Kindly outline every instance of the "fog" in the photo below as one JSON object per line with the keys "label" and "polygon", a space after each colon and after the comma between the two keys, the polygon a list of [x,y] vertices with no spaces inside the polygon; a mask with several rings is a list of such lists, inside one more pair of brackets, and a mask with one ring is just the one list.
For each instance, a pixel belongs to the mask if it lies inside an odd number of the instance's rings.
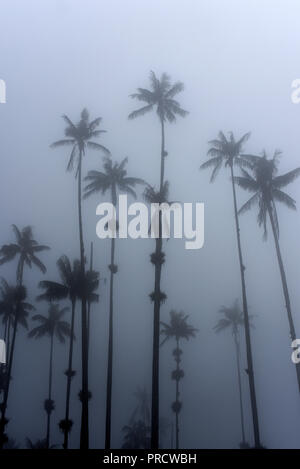
{"label": "fog", "polygon": [[[271,158],[275,149],[283,150],[278,172],[285,173],[299,166],[300,138],[300,107],[291,102],[291,82],[299,77],[300,7],[296,0],[225,0],[151,0],[84,0],[0,0],[0,78],[6,82],[6,104],[0,104],[0,147],[1,169],[0,197],[1,217],[0,245],[14,242],[11,225],[33,227],[34,238],[52,248],[38,255],[48,269],[44,276],[37,268],[24,268],[24,281],[30,302],[35,304],[38,314],[46,314],[47,302],[36,302],[39,280],[58,280],[56,261],[63,254],[79,259],[77,184],[74,172],[66,172],[70,148],[51,149],[49,144],[64,137],[63,113],[78,123],[82,109],[87,107],[91,118],[102,117],[100,128],[108,131],[98,138],[110,151],[114,161],[128,157],[128,173],[158,187],[160,166],[160,125],[155,112],[130,121],[127,115],[140,105],[129,97],[138,87],[149,88],[149,72],[170,74],[172,82],[182,81],[186,87],[177,99],[189,114],[166,126],[165,178],[170,182],[170,200],[205,203],[205,243],[201,250],[185,250],[183,240],[171,239],[163,244],[166,258],[162,271],[162,288],[168,299],[161,307],[161,320],[167,322],[172,309],[187,312],[189,321],[198,331],[194,339],[181,342],[184,377],[181,381],[180,444],[182,448],[237,448],[241,440],[241,434],[234,344],[230,330],[217,334],[213,331],[222,305],[230,306],[236,298],[241,302],[241,288],[229,170],[223,168],[213,184],[209,182],[210,170],[200,171],[199,166],[207,159],[208,141],[232,130],[237,138],[250,131],[251,136],[245,147],[246,153],[259,154],[264,148]],[[251,336],[261,441],[266,448],[300,448],[300,403],[281,281],[270,226],[268,240],[263,242],[263,230],[257,226],[255,207],[240,219],[249,311],[254,316]],[[154,268],[148,260],[155,247],[153,239],[116,239],[116,262],[119,270],[114,280],[114,345],[112,413],[112,448],[122,447],[123,431],[136,405],[134,390],[145,385],[151,395],[153,305],[149,299],[154,283]],[[90,357],[90,448],[104,448],[109,296],[110,241],[96,237],[96,206],[110,197],[99,194],[83,201],[84,242],[87,256],[92,242],[94,247],[94,269],[100,272],[100,301],[92,306]],[[45,437],[47,417],[42,405],[48,388],[49,339],[31,340],[23,328],[19,328],[7,412],[9,419],[6,433],[24,448],[26,436],[34,441]],[[281,249],[288,282],[295,327],[300,335],[299,244],[300,220],[298,213],[278,204]],[[55,404],[51,427],[51,444],[62,444],[63,436],[57,425],[64,415],[68,345],[54,344],[53,397]],[[175,384],[172,380],[174,340],[160,347],[160,416],[174,424],[174,413],[171,408],[175,393]],[[73,380],[70,413],[74,423],[70,438],[70,448],[79,447],[81,406],[77,395],[81,386],[80,307],[77,303],[73,368],[78,372]],[[253,434],[243,330],[241,330],[242,374],[246,439],[253,447]],[[83,161],[83,177],[91,170],[102,168],[102,153],[88,149]],[[0,275],[15,284],[16,264],[14,260],[0,266]],[[300,199],[299,180],[285,190],[298,203]],[[171,431],[169,426],[161,441],[162,447],[171,448]],[[246,192],[237,187],[238,207],[249,198]],[[142,200],[143,189],[137,187],[138,200]],[[37,325],[29,319],[29,330]]]}

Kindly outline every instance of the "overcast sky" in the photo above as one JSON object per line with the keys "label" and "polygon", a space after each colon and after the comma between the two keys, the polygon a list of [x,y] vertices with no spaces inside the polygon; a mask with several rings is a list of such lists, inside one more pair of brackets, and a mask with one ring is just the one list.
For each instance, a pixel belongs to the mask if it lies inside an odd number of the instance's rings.
{"label": "overcast sky", "polygon": [[[185,90],[177,99],[191,114],[166,128],[166,178],[170,183],[170,200],[205,202],[205,245],[200,251],[185,251],[184,241],[170,240],[165,246],[167,261],[163,269],[162,284],[168,298],[161,311],[162,319],[167,320],[170,309],[185,310],[190,316],[190,322],[199,329],[198,337],[183,345],[184,378],[181,382],[183,406],[180,418],[182,447],[207,448],[236,447],[241,440],[234,349],[231,333],[217,335],[212,332],[221,304],[230,305],[241,293],[229,172],[222,171],[214,184],[209,184],[209,172],[197,170],[206,157],[208,139],[215,138],[219,130],[234,132],[237,137],[251,130],[251,138],[244,149],[258,155],[263,148],[271,155],[277,147],[282,150],[281,171],[285,172],[299,166],[300,144],[300,107],[291,102],[291,82],[300,76],[300,6],[298,0],[109,0],[0,0],[0,78],[6,80],[7,104],[0,104],[0,196],[1,218],[0,245],[12,241],[11,223],[33,226],[35,239],[52,247],[50,252],[40,256],[49,268],[45,278],[56,279],[56,261],[60,254],[79,257],[75,175],[65,172],[68,156],[66,149],[51,150],[50,143],[63,137],[64,125],[61,115],[65,113],[76,122],[85,106],[93,117],[102,116],[102,129],[108,130],[100,140],[117,160],[129,156],[128,173],[158,186],[160,161],[160,127],[155,113],[130,122],[126,116],[139,105],[128,97],[138,87],[149,87],[149,71],[169,73],[173,81],[184,81]],[[272,237],[263,242],[255,211],[240,218],[250,312],[255,315],[252,337],[255,375],[262,443],[269,448],[300,447],[300,401],[291,354],[288,326],[280,278]],[[119,240],[116,249],[119,272],[116,278],[114,391],[113,402],[113,446],[121,445],[123,426],[127,423],[135,404],[133,393],[137,385],[151,387],[151,334],[153,308],[147,295],[153,290],[154,272],[148,256],[155,249],[153,240]],[[21,330],[18,340],[9,407],[9,434],[23,445],[25,435],[34,440],[44,436],[46,420],[43,404],[47,392],[48,340],[29,341]],[[84,202],[84,227],[86,247],[94,240],[94,264],[101,274],[101,301],[92,311],[93,328],[91,352],[91,446],[103,447],[105,379],[108,320],[108,283],[109,243],[96,238],[96,205],[106,199],[99,196]],[[300,214],[278,208],[281,231],[280,240],[289,286],[296,328],[300,335],[299,244]],[[62,373],[66,367],[67,347],[55,347],[54,394],[56,409],[53,415],[53,443],[60,443],[62,437],[55,424],[63,417],[66,381]],[[173,365],[172,344],[161,348],[161,415],[172,422],[171,403],[174,397],[174,383],[169,378]],[[76,420],[71,436],[71,445],[78,445],[80,404],[76,396],[80,385],[79,354],[75,360],[78,372],[73,385],[72,414]],[[24,277],[31,301],[35,301],[40,272],[26,270]],[[83,171],[102,168],[102,156],[94,151],[86,154]],[[247,439],[252,442],[247,376],[243,373]],[[1,268],[0,274],[14,282],[15,262]],[[298,180],[286,191],[300,202],[300,189]],[[248,196],[238,190],[239,206]],[[46,305],[38,303],[38,311],[45,313]],[[164,444],[169,447],[170,438],[167,434]]]}

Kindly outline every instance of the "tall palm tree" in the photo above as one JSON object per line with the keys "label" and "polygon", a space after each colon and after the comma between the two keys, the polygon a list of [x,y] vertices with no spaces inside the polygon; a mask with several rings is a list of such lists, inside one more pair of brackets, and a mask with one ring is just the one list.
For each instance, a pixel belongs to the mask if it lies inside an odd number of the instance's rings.
{"label": "tall palm tree", "polygon": [[61,282],[50,281],[46,280],[39,283],[39,287],[44,289],[44,293],[38,296],[38,300],[54,301],[69,298],[71,305],[71,331],[69,345],[69,349],[68,368],[65,373],[67,377],[66,404],[65,413],[65,419],[60,421],[60,427],[64,434],[64,441],[63,448],[67,450],[69,434],[72,428],[73,423],[69,416],[71,389],[71,381],[76,372],[72,369],[73,355],[73,346],[75,337],[74,332],[76,303],[77,299],[81,299],[83,294],[83,288],[89,304],[98,301],[99,297],[95,292],[99,284],[99,274],[91,270],[85,273],[85,281],[82,281],[81,275],[80,260],[74,260],[72,265],[67,256],[62,256],[57,260],[57,265]]}
{"label": "tall palm tree", "polygon": [[55,407],[52,398],[52,383],[53,361],[53,353],[54,337],[58,338],[61,343],[65,343],[65,337],[69,337],[71,333],[70,324],[61,319],[69,308],[67,307],[60,309],[58,304],[49,304],[48,315],[44,316],[40,314],[33,316],[33,321],[37,321],[41,324],[29,332],[28,336],[32,338],[40,338],[46,336],[50,336],[50,348],[49,371],[48,396],[44,403],[45,410],[47,414],[46,448],[49,448],[50,438],[50,434],[51,414]]}
{"label": "tall palm tree", "polygon": [[[245,160],[251,164],[252,168],[251,174],[243,168],[242,172],[242,176],[235,177],[236,184],[254,194],[240,209],[239,214],[251,209],[254,205],[258,205],[258,224],[264,228],[264,237],[266,240],[267,232],[267,218],[269,217],[273,235],[282,284],[290,331],[292,342],[297,337],[294,324],[288,287],[286,276],[279,243],[279,225],[276,207],[276,202],[282,203],[287,207],[294,210],[296,209],[296,203],[290,196],[281,190],[296,179],[300,174],[300,167],[281,175],[277,175],[278,171],[278,158],[281,152],[275,151],[272,159],[268,159],[264,151],[263,156],[249,155],[244,155]],[[300,364],[296,364],[296,369],[298,385],[300,392]]]}
{"label": "tall palm tree", "polygon": [[[78,215],[79,231],[80,253],[80,264],[82,276],[84,279],[85,269],[84,238],[83,234],[82,211],[82,161],[87,149],[94,149],[99,150],[105,154],[110,154],[109,150],[104,146],[92,140],[102,134],[106,131],[98,129],[102,119],[99,117],[91,121],[89,119],[89,114],[85,108],[81,113],[81,120],[75,125],[67,115],[62,116],[66,124],[65,133],[65,139],[54,142],[51,146],[53,148],[64,146],[71,146],[72,148],[67,168],[67,172],[72,170],[76,160],[75,173],[78,178],[78,191],[77,195],[78,201]],[[87,301],[83,297],[81,301],[82,321],[82,415],[81,422],[80,445],[81,449],[87,449],[89,445],[89,432],[88,409],[89,394],[88,383],[88,341],[87,318]]]}
{"label": "tall palm tree", "polygon": [[[118,191],[130,194],[136,199],[136,194],[133,188],[138,184],[145,184],[142,179],[127,176],[126,166],[128,158],[123,159],[121,163],[113,162],[111,158],[106,157],[104,160],[104,172],[100,171],[90,171],[85,179],[89,182],[85,188],[85,198],[91,195],[99,192],[103,194],[110,190],[112,204],[116,207],[117,203],[117,195]],[[108,352],[107,379],[106,412],[105,449],[109,449],[111,445],[111,418],[112,396],[112,380],[113,358],[113,310],[114,288],[114,276],[118,270],[115,260],[115,237],[111,237],[111,252],[109,268],[110,272],[110,288],[109,311],[109,329]]]}
{"label": "tall palm tree", "polygon": [[[159,192],[162,192],[164,187],[165,159],[168,154],[165,148],[165,124],[175,122],[177,116],[185,117],[188,113],[180,107],[180,103],[173,98],[184,89],[183,83],[177,82],[172,85],[170,81],[170,77],[164,72],[159,80],[153,71],[150,72],[150,85],[151,89],[138,88],[136,93],[132,94],[131,97],[146,104],[141,108],[134,111],[129,114],[129,119],[133,119],[141,116],[151,111],[155,110],[160,122],[161,132],[160,178]],[[159,215],[159,232],[160,236],[155,240],[156,246],[155,252],[152,260],[156,259],[155,268],[154,297],[153,340],[152,388],[151,431],[151,448],[156,449],[159,445],[159,346],[160,324],[160,308],[162,300],[160,288],[162,264],[161,260],[164,255],[162,249],[161,226],[161,212]]]}
{"label": "tall palm tree", "polygon": [[223,132],[219,132],[219,138],[208,142],[211,146],[208,152],[209,159],[200,166],[200,169],[213,168],[210,181],[213,182],[222,166],[229,168],[231,177],[233,200],[235,224],[241,280],[243,309],[245,326],[245,336],[247,360],[247,373],[249,381],[250,394],[254,435],[255,447],[261,447],[256,395],[251,344],[250,330],[245,278],[245,266],[243,260],[238,214],[236,192],[234,174],[234,166],[242,167],[243,166],[249,166],[247,160],[240,157],[244,143],[249,139],[251,133],[246,133],[237,141],[231,131],[227,140]]}
{"label": "tall palm tree", "polygon": [[241,379],[240,353],[240,349],[239,328],[244,326],[244,316],[242,312],[239,307],[238,300],[236,300],[232,306],[228,307],[222,306],[219,311],[223,316],[222,318],[218,320],[216,325],[214,327],[215,332],[218,333],[225,330],[229,328],[231,329],[234,340],[236,355],[237,371],[238,381],[239,395],[240,413],[242,436],[242,441],[240,445],[241,448],[245,448],[249,445],[246,442],[245,433],[244,418],[243,401]]}
{"label": "tall palm tree", "polygon": [[172,405],[172,409],[175,414],[176,422],[176,449],[179,449],[179,414],[182,407],[182,403],[179,399],[180,395],[179,388],[179,382],[184,376],[184,371],[180,367],[182,351],[180,348],[180,340],[184,339],[188,340],[192,337],[195,337],[196,329],[187,323],[188,315],[182,312],[177,312],[173,310],[170,313],[170,323],[161,322],[162,327],[161,334],[165,336],[161,346],[169,339],[174,338],[176,342],[176,347],[173,352],[173,354],[176,364],[176,369],[172,373],[172,379],[175,380],[176,384],[175,400]]}
{"label": "tall palm tree", "polygon": [[[33,264],[44,274],[46,271],[46,267],[38,257],[37,253],[51,249],[47,246],[39,244],[33,237],[32,227],[27,226],[20,230],[16,225],[12,225],[13,231],[17,242],[4,245],[0,248],[0,265],[4,264],[18,257],[16,276],[17,284],[19,287],[23,287],[23,280],[24,266],[26,265],[31,269]],[[10,329],[12,326],[12,342],[10,348],[9,354],[8,371],[1,412],[0,433],[0,449],[2,448],[4,431],[7,421],[5,417],[11,377],[11,372],[13,364],[14,353],[13,352],[16,338],[18,322],[18,314],[15,314],[13,321],[9,321],[7,334],[10,335]],[[21,294],[22,289],[20,288],[20,293],[18,301],[22,302],[26,297],[26,291]],[[21,306],[16,305],[15,310],[19,311]]]}

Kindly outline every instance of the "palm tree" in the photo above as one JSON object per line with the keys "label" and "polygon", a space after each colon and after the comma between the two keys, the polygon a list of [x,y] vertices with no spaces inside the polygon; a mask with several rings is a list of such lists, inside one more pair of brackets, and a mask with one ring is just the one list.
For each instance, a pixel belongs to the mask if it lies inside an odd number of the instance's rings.
{"label": "palm tree", "polygon": [[[93,194],[101,192],[103,194],[110,190],[112,203],[116,208],[117,202],[117,191],[128,193],[136,199],[136,194],[133,188],[138,184],[145,184],[142,179],[127,176],[127,172],[125,168],[129,158],[122,159],[121,163],[113,162],[110,157],[104,159],[104,172],[100,171],[90,171],[85,179],[90,182],[85,188],[85,198]],[[111,253],[109,269],[110,273],[109,327],[108,354],[107,376],[106,419],[105,442],[105,448],[109,449],[111,445],[111,417],[112,395],[112,379],[113,357],[113,310],[114,288],[114,276],[118,270],[115,260],[115,237],[111,237]],[[115,222],[116,220],[111,220]]]}
{"label": "palm tree", "polygon": [[52,304],[49,305],[47,317],[40,314],[33,316],[33,321],[38,321],[40,325],[31,330],[28,335],[31,338],[40,338],[46,336],[50,336],[50,349],[49,372],[48,397],[43,404],[47,415],[46,447],[49,448],[51,415],[54,408],[54,402],[52,399],[52,382],[53,360],[53,353],[54,337],[57,337],[61,343],[65,343],[65,337],[69,337],[71,334],[70,324],[61,319],[69,308],[67,307],[60,309],[58,304]]}
{"label": "palm tree", "polygon": [[39,282],[39,287],[45,290],[43,294],[39,295],[37,299],[51,301],[69,298],[71,305],[71,330],[69,348],[68,368],[65,373],[67,377],[66,404],[65,419],[60,421],[60,427],[64,434],[64,449],[68,449],[68,439],[73,423],[69,418],[69,414],[71,390],[71,382],[76,372],[72,369],[73,355],[73,345],[75,337],[74,332],[75,316],[76,302],[78,298],[81,299],[83,295],[83,288],[85,291],[85,296],[90,303],[98,301],[99,297],[95,292],[99,284],[99,274],[91,270],[85,273],[86,278],[83,282],[81,277],[80,260],[74,260],[72,265],[67,256],[61,256],[57,262],[58,271],[61,279],[61,283],[47,280]]}
{"label": "palm tree", "polygon": [[[16,238],[16,242],[2,246],[0,250],[0,266],[14,259],[18,256],[18,261],[16,274],[16,278],[18,286],[22,287],[23,281],[24,266],[26,265],[31,268],[34,264],[42,273],[46,273],[46,267],[37,256],[37,253],[51,249],[47,246],[43,245],[39,245],[37,241],[33,238],[32,228],[28,225],[21,230],[20,231],[16,225],[12,225],[13,231]],[[0,428],[0,435],[3,436],[6,423],[7,423],[5,416],[9,391],[11,373],[13,362],[13,348],[14,350],[18,321],[18,314],[15,314],[13,322],[9,320],[7,332],[9,338],[11,325],[13,329],[12,336],[12,343],[10,347],[9,354],[8,371],[6,387],[4,394],[4,399],[2,404]],[[19,295],[19,301],[22,302],[22,298],[26,298],[26,290],[25,293]],[[1,436],[0,437],[0,450],[3,444]],[[16,304],[16,311],[21,310]]]}
{"label": "palm tree", "polygon": [[[132,94],[131,97],[146,104],[141,108],[134,111],[129,114],[129,119],[133,119],[141,116],[155,109],[160,122],[161,130],[160,182],[159,192],[163,192],[164,183],[165,159],[168,154],[165,148],[165,122],[171,123],[176,121],[177,116],[185,117],[188,113],[180,107],[180,103],[173,98],[178,94],[183,91],[184,87],[183,83],[177,82],[172,85],[170,81],[170,77],[165,73],[162,74],[161,79],[158,79],[153,71],[150,72],[150,83],[151,89],[138,88],[136,93]],[[162,264],[161,260],[164,255],[162,251],[161,224],[161,212],[159,215],[159,237],[155,240],[156,246],[155,253],[151,256],[156,259],[155,268],[154,297],[153,337],[152,389],[151,429],[151,449],[157,449],[159,445],[159,351],[160,319],[160,308],[162,300],[160,288]]]}
{"label": "palm tree", "polygon": [[[80,265],[82,276],[84,279],[85,269],[85,260],[81,202],[82,198],[81,190],[82,182],[82,161],[87,149],[96,149],[106,154],[110,154],[109,150],[104,146],[91,140],[99,136],[106,131],[98,129],[102,119],[99,117],[91,121],[89,119],[89,114],[85,108],[81,113],[81,120],[75,125],[67,115],[62,116],[67,126],[65,129],[65,139],[54,142],[51,146],[53,148],[64,146],[71,146],[72,148],[67,168],[67,172],[72,170],[76,159],[76,177],[78,177],[78,215],[79,231],[80,253]],[[87,449],[89,445],[88,398],[89,393],[88,384],[88,342],[87,319],[87,308],[86,299],[82,298],[81,302],[82,318],[82,415],[81,422],[80,445],[81,449]]]}
{"label": "palm tree", "polygon": [[[244,189],[255,194],[240,208],[239,213],[243,213],[257,204],[259,209],[257,218],[259,226],[263,226],[264,230],[264,240],[267,236],[267,217],[270,220],[281,278],[290,331],[291,341],[297,338],[292,313],[287,281],[279,243],[279,225],[276,207],[276,202],[282,203],[287,207],[294,210],[296,209],[296,203],[290,196],[281,190],[296,179],[300,174],[300,167],[281,175],[277,175],[278,171],[278,158],[281,152],[276,150],[272,159],[268,159],[264,151],[263,156],[249,155],[243,155],[246,161],[250,163],[252,167],[252,175],[243,168],[241,176],[235,178],[236,183]],[[300,364],[296,364],[296,369],[298,385],[300,392]]]}
{"label": "palm tree", "polygon": [[4,321],[11,321],[14,325],[13,329],[12,342],[10,348],[9,356],[7,360],[7,368],[2,371],[2,375],[1,377],[3,382],[1,386],[3,389],[3,401],[1,405],[1,418],[0,447],[2,448],[4,443],[6,442],[5,427],[9,420],[5,417],[9,393],[13,361],[14,357],[18,325],[20,325],[27,329],[28,327],[27,318],[30,312],[35,309],[31,304],[26,302],[27,293],[25,288],[23,285],[11,286],[2,278],[0,290],[1,295],[0,310],[4,312]]}
{"label": "palm tree", "polygon": [[231,131],[229,134],[229,139],[226,138],[223,132],[219,132],[219,138],[208,142],[211,146],[208,152],[209,159],[200,166],[200,169],[213,168],[210,181],[213,182],[222,166],[230,169],[232,188],[234,212],[236,235],[241,279],[243,308],[245,328],[245,336],[247,360],[247,371],[249,383],[254,435],[255,447],[259,448],[261,447],[255,385],[252,353],[250,331],[248,308],[245,278],[245,266],[243,262],[239,222],[238,216],[237,203],[234,174],[234,166],[242,167],[243,166],[249,166],[247,160],[240,157],[244,143],[249,139],[251,133],[246,133],[237,141]]}
{"label": "palm tree", "polygon": [[184,339],[189,340],[189,338],[194,337],[197,330],[187,323],[188,315],[182,312],[177,312],[173,310],[170,313],[170,323],[161,322],[162,327],[161,334],[165,336],[161,346],[169,339],[174,338],[176,342],[176,347],[173,352],[173,354],[176,364],[176,369],[172,373],[172,378],[176,383],[175,401],[172,405],[172,409],[175,414],[176,422],[176,449],[179,449],[179,413],[182,407],[182,403],[179,399],[180,395],[179,388],[179,382],[184,376],[184,371],[180,367],[182,351],[180,348],[180,340]]}
{"label": "palm tree", "polygon": [[23,276],[24,264],[31,268],[34,264],[43,274],[47,271],[45,266],[36,255],[37,253],[51,249],[47,246],[43,245],[39,245],[37,241],[33,238],[32,227],[28,226],[25,227],[20,231],[16,225],[11,225],[16,238],[16,243],[12,243],[7,245],[3,245],[0,250],[0,266],[12,260],[17,256],[19,257],[17,267],[17,273],[16,275],[18,284],[22,285],[23,281]]}
{"label": "palm tree", "polygon": [[239,396],[242,439],[240,446],[244,448],[248,446],[245,436],[243,401],[241,379],[240,354],[239,328],[244,326],[244,316],[242,312],[239,307],[238,300],[236,300],[232,306],[228,307],[222,306],[219,312],[225,316],[218,320],[214,328],[215,332],[218,333],[225,330],[229,328],[231,329],[234,340],[236,354],[237,370],[238,380]]}

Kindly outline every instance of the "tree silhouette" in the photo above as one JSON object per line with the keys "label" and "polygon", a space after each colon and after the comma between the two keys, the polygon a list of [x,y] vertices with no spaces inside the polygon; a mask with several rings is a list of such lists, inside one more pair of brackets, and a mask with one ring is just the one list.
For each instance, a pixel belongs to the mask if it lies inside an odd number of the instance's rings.
{"label": "tree silhouette", "polygon": [[4,391],[4,395],[3,402],[1,406],[0,437],[0,449],[2,449],[5,438],[4,432],[7,421],[6,417],[5,417],[9,392],[15,345],[19,315],[21,315],[22,304],[26,298],[26,289],[22,290],[24,267],[25,265],[31,268],[34,264],[42,273],[46,273],[46,267],[37,256],[37,253],[51,249],[47,246],[39,244],[33,237],[32,229],[29,225],[25,227],[20,231],[16,225],[11,225],[16,238],[16,242],[2,246],[0,250],[0,265],[9,262],[17,257],[20,259],[18,259],[16,275],[17,285],[20,287],[18,291],[17,300],[21,303],[15,305],[15,313],[13,321],[9,320],[7,333],[10,337],[10,329],[12,326],[12,340],[9,352],[8,367],[6,383],[6,387]]}
{"label": "tree silhouette", "polygon": [[172,378],[176,383],[176,387],[175,400],[172,405],[172,409],[175,414],[176,422],[176,449],[179,449],[179,416],[182,406],[182,402],[180,401],[179,382],[184,376],[184,371],[180,367],[182,351],[180,348],[180,340],[184,339],[188,340],[192,337],[194,337],[197,330],[187,323],[188,315],[182,312],[177,312],[173,310],[170,313],[170,323],[161,322],[162,327],[161,334],[165,336],[161,346],[168,340],[174,338],[176,342],[176,347],[173,351],[173,355],[176,363],[176,369],[172,373]]}
{"label": "tree silhouette", "polygon": [[[164,186],[165,159],[168,154],[165,148],[165,122],[171,123],[176,121],[177,116],[185,117],[188,113],[180,107],[179,102],[173,98],[184,89],[183,83],[177,82],[172,85],[170,81],[170,77],[164,72],[159,80],[152,70],[150,73],[150,90],[143,88],[138,88],[136,93],[132,94],[131,97],[146,104],[141,108],[134,111],[129,114],[129,119],[133,119],[141,116],[155,109],[160,122],[161,132],[160,180],[159,192],[162,193]],[[151,449],[157,449],[159,445],[159,346],[160,324],[160,308],[162,300],[160,286],[161,281],[162,259],[164,255],[162,251],[161,224],[161,212],[159,215],[159,237],[155,240],[156,246],[155,252],[151,259],[156,260],[155,264],[154,299],[153,353],[152,376],[151,443]]]}
{"label": "tree silhouette", "polygon": [[[287,207],[294,210],[296,209],[296,203],[291,197],[281,190],[296,179],[300,174],[300,167],[282,175],[277,175],[278,171],[278,159],[281,152],[275,151],[272,159],[268,159],[264,151],[263,156],[247,155],[242,156],[252,165],[251,175],[246,169],[242,170],[242,176],[235,177],[236,183],[244,189],[255,194],[240,208],[239,213],[243,213],[250,209],[257,204],[259,209],[257,219],[259,226],[263,226],[265,240],[267,235],[267,217],[270,220],[281,278],[291,337],[292,342],[297,337],[294,324],[287,281],[279,243],[279,225],[276,207],[276,202],[282,203]],[[300,364],[296,364],[296,369],[298,385],[300,392]]]}
{"label": "tree silhouette", "polygon": [[28,335],[31,338],[35,338],[37,339],[46,336],[50,336],[50,349],[49,372],[48,397],[44,403],[44,407],[47,414],[46,448],[49,449],[50,437],[51,414],[55,407],[54,399],[52,401],[52,384],[53,362],[53,354],[54,336],[62,343],[65,343],[65,337],[69,337],[71,333],[70,324],[61,319],[69,308],[67,307],[60,309],[58,304],[49,304],[49,306],[47,317],[40,314],[33,316],[33,321],[38,321],[40,325],[31,330]]}
{"label": "tree silhouette", "polygon": [[76,372],[72,369],[73,355],[73,345],[75,337],[74,331],[76,300],[81,299],[84,295],[88,302],[91,303],[99,300],[99,296],[94,291],[98,289],[99,283],[99,273],[92,271],[85,272],[85,280],[81,278],[80,260],[74,260],[72,265],[67,256],[61,256],[57,262],[58,271],[61,279],[61,283],[46,280],[39,283],[39,287],[45,290],[44,293],[38,296],[38,300],[54,301],[69,298],[71,305],[71,328],[69,348],[68,368],[65,373],[67,377],[66,404],[65,419],[60,421],[60,427],[64,434],[64,449],[68,449],[68,440],[69,434],[72,428],[73,422],[69,417],[70,400],[71,390],[71,381]]}
{"label": "tree silhouette", "polygon": [[208,142],[211,146],[208,152],[209,159],[200,166],[200,169],[213,168],[210,181],[213,182],[222,166],[229,168],[231,177],[233,198],[235,224],[239,262],[241,279],[243,308],[245,327],[245,335],[247,359],[247,371],[249,383],[254,435],[255,447],[261,448],[256,396],[253,363],[251,344],[250,330],[245,278],[245,268],[243,260],[237,204],[234,174],[234,166],[243,167],[249,167],[247,160],[240,157],[244,143],[249,139],[250,133],[244,134],[240,139],[236,141],[232,132],[229,133],[229,140],[225,137],[224,133],[220,131],[219,138]]}
{"label": "tree silhouette", "polygon": [[214,328],[215,332],[218,333],[225,330],[229,328],[231,329],[234,340],[236,355],[237,368],[238,384],[239,392],[240,414],[241,421],[242,439],[240,446],[242,448],[248,447],[245,436],[244,416],[242,391],[241,378],[240,355],[240,349],[239,328],[244,326],[244,316],[242,312],[239,307],[238,300],[236,300],[232,306],[228,307],[222,306],[219,312],[224,316],[218,320]]}
{"label": "tree silhouette", "polygon": [[[112,204],[117,207],[117,192],[122,192],[127,193],[136,198],[136,194],[133,188],[139,184],[145,184],[142,179],[127,176],[126,166],[128,158],[123,159],[121,163],[113,162],[111,158],[105,157],[103,167],[105,171],[90,171],[85,179],[89,182],[85,188],[85,198],[91,195],[99,192],[104,194],[108,191],[110,192]],[[113,311],[114,289],[114,276],[119,269],[115,263],[115,231],[111,240],[111,252],[109,268],[110,272],[110,289],[109,312],[109,330],[108,353],[107,376],[106,418],[105,437],[105,448],[108,449],[111,447],[111,419],[112,397],[112,382],[113,360]],[[118,223],[117,220],[111,220],[113,229],[116,231]]]}
{"label": "tree silhouette", "polygon": [[[85,275],[85,265],[84,242],[83,232],[81,195],[82,177],[82,161],[87,149],[96,149],[106,154],[110,154],[109,150],[104,146],[92,140],[98,137],[106,131],[98,129],[102,119],[99,117],[91,121],[89,119],[89,113],[85,108],[81,113],[81,120],[75,125],[67,115],[62,116],[66,124],[65,133],[65,139],[54,142],[51,146],[53,148],[64,146],[71,146],[72,148],[67,168],[67,172],[72,170],[76,160],[76,176],[78,179],[78,216],[79,230],[80,252],[80,265],[83,279]],[[88,392],[88,355],[87,304],[86,298],[82,298],[81,302],[82,322],[82,414],[81,423],[80,446],[83,450],[89,448],[89,437]]]}

